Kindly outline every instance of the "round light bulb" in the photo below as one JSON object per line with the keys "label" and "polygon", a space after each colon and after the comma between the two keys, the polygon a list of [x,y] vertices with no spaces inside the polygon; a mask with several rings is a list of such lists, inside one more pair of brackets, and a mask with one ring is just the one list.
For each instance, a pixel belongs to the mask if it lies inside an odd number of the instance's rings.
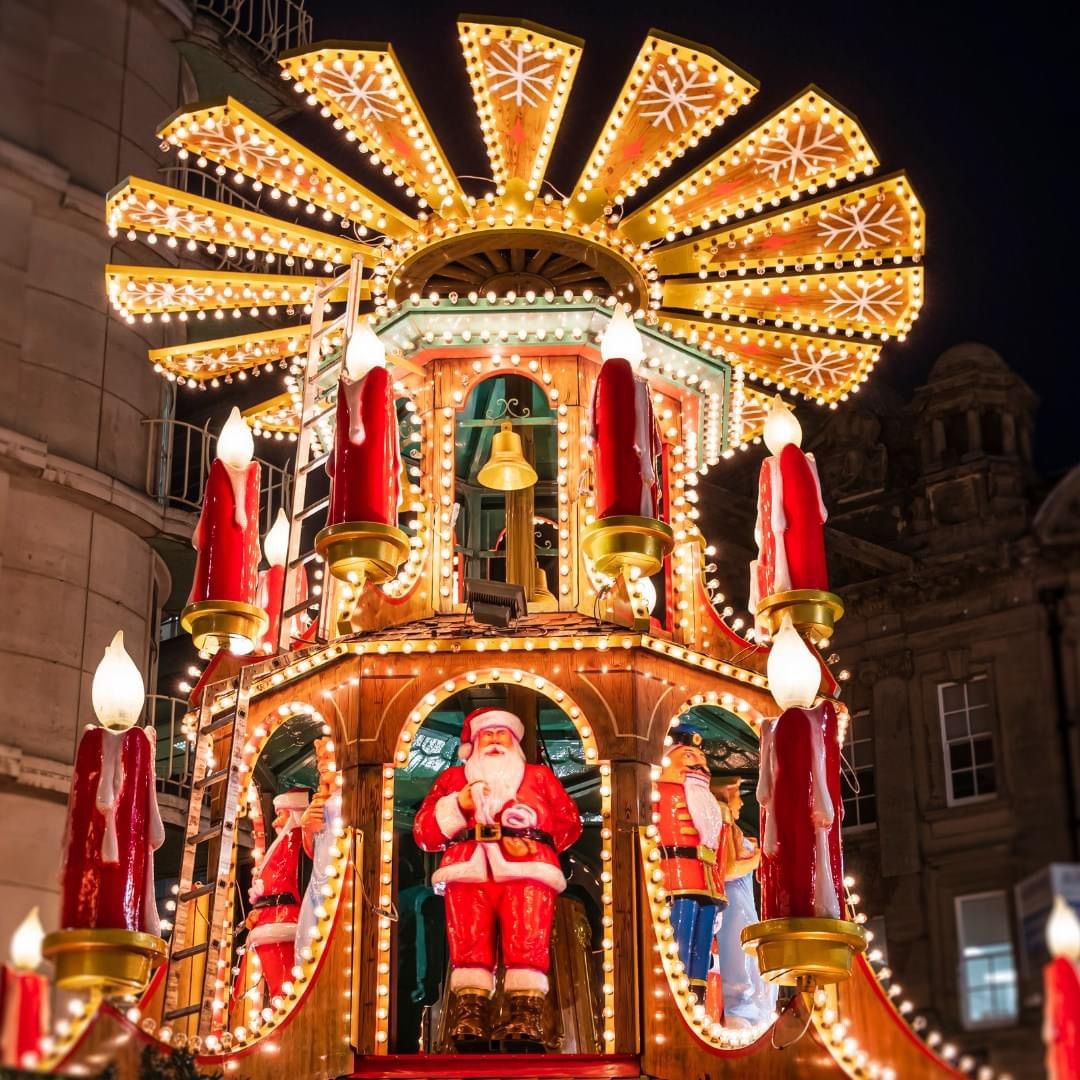
{"label": "round light bulb", "polygon": [[615,358],[625,359],[635,368],[644,358],[643,340],[633,321],[627,314],[621,305],[617,305],[609,323],[601,338],[600,347],[601,356],[604,361]]}
{"label": "round light bulb", "polygon": [[348,378],[356,380],[372,368],[386,366],[386,353],[385,346],[371,328],[366,324],[357,324],[347,344],[345,356],[345,367]]}
{"label": "round light bulb", "polygon": [[274,523],[266,535],[263,542],[263,551],[269,566],[284,566],[287,560],[289,537],[289,522],[284,510],[280,508]]}
{"label": "round light bulb", "polygon": [[31,971],[37,968],[42,960],[42,943],[44,936],[44,929],[40,919],[39,908],[34,906],[16,929],[11,939],[10,952],[13,965],[18,969],[25,971]]}
{"label": "round light bulb", "polygon": [[234,406],[218,437],[216,452],[217,459],[233,469],[242,469],[248,467],[254,456],[254,442],[251,429],[241,415],[238,408]]}
{"label": "round light bulb", "polygon": [[650,578],[641,577],[638,581],[638,587],[642,598],[648,611],[650,614],[654,612],[657,600],[657,593],[656,586]]}
{"label": "round light bulb", "polygon": [[780,630],[775,637],[767,659],[767,672],[770,691],[782,711],[793,707],[808,708],[812,706],[821,682],[821,669],[818,660],[793,626],[789,616],[784,616]]}
{"label": "round light bulb", "polygon": [[1080,960],[1080,920],[1071,905],[1061,895],[1055,896],[1053,909],[1046,928],[1046,938],[1049,951],[1054,958],[1063,957],[1075,961]]}
{"label": "round light bulb", "polygon": [[145,698],[145,686],[138,668],[124,648],[122,631],[117,631],[95,671],[92,683],[92,706],[101,725],[111,730],[120,731],[130,728],[137,722],[143,707]]}
{"label": "round light bulb", "polygon": [[780,396],[776,395],[771,402],[764,426],[764,441],[771,454],[778,455],[786,445],[801,446],[802,436],[802,429],[791,408],[790,409]]}

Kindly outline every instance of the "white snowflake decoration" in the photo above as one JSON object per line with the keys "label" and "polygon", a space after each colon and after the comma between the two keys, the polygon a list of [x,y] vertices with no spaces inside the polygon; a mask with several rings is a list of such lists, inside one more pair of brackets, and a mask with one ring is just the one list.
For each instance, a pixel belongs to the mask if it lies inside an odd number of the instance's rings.
{"label": "white snowflake decoration", "polygon": [[248,136],[236,136],[232,129],[232,125],[228,125],[226,130],[204,133],[201,139],[201,152],[209,156],[230,164],[240,172],[255,174],[264,171],[281,174],[281,151],[273,151],[267,143],[254,144]]}
{"label": "white snowflake decoration", "polygon": [[844,281],[834,288],[829,289],[829,299],[825,304],[825,312],[837,318],[869,322],[873,320],[884,322],[896,314],[903,301],[903,287],[885,282],[873,282],[861,281],[854,284]]}
{"label": "white snowflake decoration", "polygon": [[802,380],[824,388],[827,383],[834,385],[841,383],[848,375],[849,355],[844,351],[808,342],[804,347],[793,343],[790,356],[783,361],[783,369],[785,380]]}
{"label": "white snowflake decoration", "polygon": [[534,49],[527,49],[524,43],[501,42],[487,57],[485,64],[492,95],[504,101],[512,99],[517,106],[538,106],[550,96],[555,76],[552,63]]}
{"label": "white snowflake decoration", "polygon": [[648,79],[640,97],[641,115],[652,120],[652,127],[664,125],[668,131],[674,131],[673,116],[677,119],[679,128],[685,128],[691,119],[702,117],[715,104],[717,96],[715,89],[700,72],[685,73],[679,63],[659,65]]}
{"label": "white snowflake decoration", "polygon": [[812,134],[810,124],[801,124],[796,127],[793,138],[789,128],[781,135],[776,135],[758,150],[758,159],[755,166],[758,172],[767,172],[773,183],[785,182],[793,183],[810,175],[835,162],[844,148],[843,142],[835,132],[818,122],[812,126]]}
{"label": "white snowflake decoration", "polygon": [[396,93],[385,85],[382,78],[373,72],[368,72],[362,83],[352,76],[325,73],[323,77],[325,90],[348,114],[362,120],[380,121],[393,118],[401,110]]}
{"label": "white snowflake decoration", "polygon": [[854,247],[865,248],[880,246],[901,235],[903,229],[901,212],[895,203],[870,202],[861,207],[857,205],[822,214],[819,218],[818,236],[823,239],[826,249],[835,243],[840,248]]}

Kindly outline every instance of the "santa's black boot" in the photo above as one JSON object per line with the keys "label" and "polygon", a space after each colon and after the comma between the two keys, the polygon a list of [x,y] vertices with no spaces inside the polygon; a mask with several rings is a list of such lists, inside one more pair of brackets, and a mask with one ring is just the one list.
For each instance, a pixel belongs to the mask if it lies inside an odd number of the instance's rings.
{"label": "santa's black boot", "polygon": [[492,1001],[489,991],[478,989],[460,989],[455,991],[452,1003],[452,1025],[446,1037],[459,1052],[481,1052],[488,1049],[491,1035]]}
{"label": "santa's black boot", "polygon": [[505,1018],[494,1033],[494,1040],[500,1042],[505,1050],[516,1052],[541,1052],[545,1049],[543,1023],[546,993],[540,990],[508,991],[505,1012]]}

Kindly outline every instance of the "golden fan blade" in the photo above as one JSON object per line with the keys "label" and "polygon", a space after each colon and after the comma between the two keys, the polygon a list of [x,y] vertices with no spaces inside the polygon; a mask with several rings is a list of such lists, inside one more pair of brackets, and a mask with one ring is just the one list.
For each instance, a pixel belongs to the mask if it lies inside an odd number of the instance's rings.
{"label": "golden fan blade", "polygon": [[689,174],[652,198],[623,221],[620,229],[638,244],[662,237],[672,240],[691,232],[782,206],[784,199],[795,203],[804,192],[811,194],[871,173],[878,163],[876,154],[856,119],[814,85],[809,87]]}
{"label": "golden fan blade", "polygon": [[921,258],[924,250],[925,214],[904,175],[898,174],[847,190],[842,193],[785,208],[749,222],[730,221],[710,233],[663,246],[653,254],[661,274],[737,272],[800,272],[804,267],[839,269],[846,265],[881,264]]}
{"label": "golden fan blade", "polygon": [[570,211],[585,222],[598,216],[606,200],[620,201],[648,185],[661,172],[751,100],[759,84],[710,48],[650,31],[571,195]]}
{"label": "golden fan blade", "polygon": [[371,161],[394,174],[409,193],[446,215],[461,206],[465,195],[390,45],[366,43],[329,41],[283,55],[278,59],[285,78],[295,80],[295,88],[333,120]]}
{"label": "golden fan blade", "polygon": [[303,259],[308,269],[317,261],[332,264],[346,264],[352,255],[365,252],[364,246],[351,238],[335,236],[277,219],[261,213],[198,196],[151,181],[129,177],[109,193],[106,204],[106,218],[111,236],[124,230],[204,244],[211,255],[222,248],[222,254],[235,255],[244,251],[268,253],[267,263],[272,263],[279,255],[289,259]]}
{"label": "golden fan blade", "polygon": [[270,201],[286,196],[292,205],[302,200],[308,207],[321,209],[327,225],[337,215],[343,225],[354,221],[363,232],[384,233],[396,238],[414,233],[416,223],[405,214],[371,192],[232,97],[223,101],[188,107],[174,114],[162,126],[157,136],[178,149],[185,159],[193,155],[216,163],[254,181],[255,191],[266,186]]}
{"label": "golden fan blade", "polygon": [[531,203],[538,194],[572,86],[584,44],[582,40],[524,20],[494,19],[458,22],[459,36],[494,180],[500,186],[517,182],[524,203]]}

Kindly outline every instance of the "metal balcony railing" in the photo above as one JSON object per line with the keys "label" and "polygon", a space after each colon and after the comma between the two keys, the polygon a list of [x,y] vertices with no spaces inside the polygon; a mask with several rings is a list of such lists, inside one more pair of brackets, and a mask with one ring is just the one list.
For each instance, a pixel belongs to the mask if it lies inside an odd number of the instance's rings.
{"label": "metal balcony railing", "polygon": [[226,26],[225,37],[238,36],[267,59],[273,60],[283,51],[303,47],[312,41],[312,16],[304,10],[304,0],[194,0],[194,12],[212,15]]}
{"label": "metal balcony railing", "polygon": [[156,776],[158,790],[183,797],[190,792],[195,747],[188,741],[182,728],[182,719],[190,707],[185,699],[156,694],[148,694],[146,707],[148,722],[156,729]]}
{"label": "metal balcony railing", "polygon": [[[161,507],[196,512],[200,509],[208,472],[217,436],[204,427],[173,419],[148,419],[143,422],[151,426],[145,490]],[[280,508],[291,509],[292,475],[289,469],[258,459],[261,465],[260,496],[260,536],[264,536],[272,525]]]}

